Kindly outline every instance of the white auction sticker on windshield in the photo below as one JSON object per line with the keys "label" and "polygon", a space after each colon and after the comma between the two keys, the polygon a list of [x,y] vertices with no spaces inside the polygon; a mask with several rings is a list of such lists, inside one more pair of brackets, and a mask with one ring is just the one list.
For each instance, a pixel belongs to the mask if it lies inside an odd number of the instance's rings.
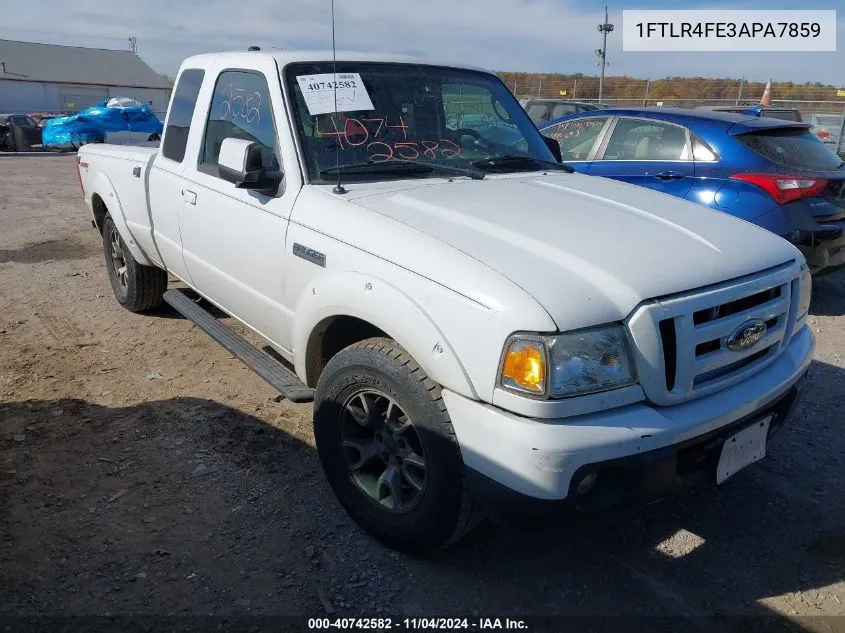
{"label": "white auction sticker on windshield", "polygon": [[359,73],[326,73],[322,74],[297,76],[297,80],[299,84],[309,112],[312,116],[326,113],[373,110],[374,106],[362,81]]}

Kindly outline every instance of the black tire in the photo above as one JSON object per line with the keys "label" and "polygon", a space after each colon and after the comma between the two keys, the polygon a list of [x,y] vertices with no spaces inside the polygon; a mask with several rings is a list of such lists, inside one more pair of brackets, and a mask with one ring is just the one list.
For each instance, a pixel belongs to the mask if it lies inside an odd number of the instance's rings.
{"label": "black tire", "polygon": [[103,226],[103,242],[106,265],[113,293],[120,304],[130,312],[142,312],[153,309],[162,303],[162,297],[167,288],[168,278],[167,272],[157,267],[145,266],[138,263],[127,248],[110,215],[106,215]]}
{"label": "black tire", "polygon": [[[414,553],[424,553],[444,548],[458,541],[478,523],[480,515],[467,486],[460,450],[438,385],[431,380],[404,349],[390,338],[373,338],[351,345],[333,357],[322,372],[315,391],[314,412],[314,430],[318,454],[330,486],[347,513],[367,532],[391,548]],[[400,437],[411,438],[420,447],[425,464],[424,485],[421,491],[400,480],[416,501],[408,509],[389,509],[365,490],[359,479],[361,469],[353,473],[345,429],[358,423],[365,432],[369,428],[348,412],[347,403],[373,393],[382,394],[387,402],[392,402],[406,415],[402,429],[412,429]],[[379,457],[371,460],[374,468],[391,466],[378,463]],[[352,453],[363,461],[363,452]],[[407,465],[398,467],[404,472]]]}

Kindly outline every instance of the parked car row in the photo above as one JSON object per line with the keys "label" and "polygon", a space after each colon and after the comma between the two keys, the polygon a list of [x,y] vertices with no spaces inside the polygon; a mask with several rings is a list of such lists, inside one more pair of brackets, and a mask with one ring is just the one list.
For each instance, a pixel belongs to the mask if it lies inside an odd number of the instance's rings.
{"label": "parked car row", "polygon": [[161,122],[147,105],[125,98],[112,98],[84,109],[73,115],[50,119],[44,127],[43,136],[44,146],[51,149],[77,149],[86,143],[136,143],[159,140],[163,127]]}
{"label": "parked car row", "polygon": [[757,116],[755,112],[734,113],[711,109],[619,108],[573,114],[541,125],[541,132],[560,143],[563,161],[582,173],[613,178],[686,199],[757,224],[788,240],[803,252],[813,273],[825,272],[845,263],[845,163],[811,132],[811,123]]}
{"label": "parked car row", "polygon": [[567,115],[597,110],[605,107],[601,104],[578,101],[559,99],[529,99],[522,104],[531,119],[534,123],[539,125],[544,122],[562,117]]}
{"label": "parked car row", "polygon": [[163,127],[161,122],[148,106],[128,98],[113,98],[84,109],[72,116],[52,113],[15,114],[0,114],[0,150],[25,151],[35,148],[50,150],[74,150],[88,143],[110,143],[115,144],[157,142],[160,138]]}
{"label": "parked car row", "polygon": [[[840,149],[839,141],[845,115],[825,114],[814,114],[806,116],[805,120],[812,125],[811,131],[824,143],[829,146],[832,150],[836,151]],[[845,151],[844,145],[841,151]]]}
{"label": "parked car row", "polygon": [[0,150],[28,151],[34,146],[40,146],[42,141],[41,129],[33,119],[25,114],[0,114]]}

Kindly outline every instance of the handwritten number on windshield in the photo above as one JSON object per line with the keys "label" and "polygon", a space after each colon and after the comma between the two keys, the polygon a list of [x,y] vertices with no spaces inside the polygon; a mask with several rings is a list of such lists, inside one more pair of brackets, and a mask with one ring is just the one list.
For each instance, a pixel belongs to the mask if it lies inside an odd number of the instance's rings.
{"label": "handwritten number on windshield", "polygon": [[461,157],[461,148],[457,144],[450,140],[446,139],[441,139],[440,143],[444,143],[452,146],[451,148],[445,147],[441,148],[441,155],[445,158],[454,158]]}
{"label": "handwritten number on windshield", "polygon": [[[445,159],[462,157],[460,146],[449,139],[407,141],[409,127],[400,114],[399,124],[391,124],[387,117],[358,119],[350,117],[344,118],[342,131],[334,116],[329,117],[333,130],[323,130],[320,126],[320,117],[315,118],[315,130],[318,137],[332,136],[337,138],[338,148],[366,146],[370,159],[376,162],[383,162],[399,158],[403,160],[418,160],[422,155],[434,161],[439,157]],[[382,132],[391,129],[401,130],[402,140],[393,141],[379,138]]]}
{"label": "handwritten number on windshield", "polygon": [[[367,147],[367,151],[370,152],[370,158],[375,162],[385,162],[394,158],[394,151],[392,146],[386,143],[379,141],[371,142]],[[373,152],[374,147],[375,149],[384,148],[384,152]]]}
{"label": "handwritten number on windshield", "polygon": [[401,129],[403,134],[403,139],[407,141],[407,133],[408,127],[405,123],[401,115],[400,114],[399,121],[400,121],[399,125],[390,125],[388,122],[386,125],[387,128]]}
{"label": "handwritten number on windshield", "polygon": [[433,141],[425,140],[421,142],[424,149],[423,154],[428,157],[435,161],[437,155],[433,152],[439,147],[439,144]]}
{"label": "handwritten number on windshield", "polygon": [[399,157],[408,160],[417,160],[420,155],[419,151],[415,148],[418,144],[415,142],[394,142],[394,150]]}
{"label": "handwritten number on windshield", "polygon": [[[392,143],[377,141],[372,142],[367,145],[367,150],[370,154],[370,158],[375,162],[383,162],[399,158],[412,161],[418,160],[422,154],[434,160],[438,157],[434,150],[439,150],[441,158],[455,158],[462,157],[460,147],[452,141],[447,139],[439,139],[439,141],[425,140],[418,142],[399,141]],[[418,147],[424,147],[423,152],[419,151]]]}
{"label": "handwritten number on windshield", "polygon": [[344,129],[343,136],[349,145],[354,147],[364,145],[369,139],[369,133],[366,127],[357,119],[351,118],[347,118],[344,124]]}

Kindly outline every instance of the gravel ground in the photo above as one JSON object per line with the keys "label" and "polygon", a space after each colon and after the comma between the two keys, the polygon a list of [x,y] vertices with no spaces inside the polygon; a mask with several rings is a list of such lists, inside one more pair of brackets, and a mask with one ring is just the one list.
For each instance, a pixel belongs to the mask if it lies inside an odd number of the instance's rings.
{"label": "gravel ground", "polygon": [[384,549],[360,532],[337,505],[321,475],[310,425],[311,406],[277,402],[273,390],[189,322],[167,309],[143,317],[125,312],[112,297],[103,262],[101,243],[82,202],[72,157],[3,157],[0,165],[0,615],[164,614],[241,616],[246,615],[612,615],[629,624],[634,616],[673,616],[676,628],[710,629],[698,616],[723,615],[719,629],[746,630],[747,622],[729,617],[769,615],[778,623],[809,631],[845,630],[845,618],[806,617],[845,615],[845,468],[842,397],[845,392],[845,272],[816,280],[810,321],[819,341],[804,401],[763,462],[745,470],[719,491],[701,491],[634,511],[596,518],[574,516],[522,531],[485,523],[456,548],[426,559],[409,558]]}

